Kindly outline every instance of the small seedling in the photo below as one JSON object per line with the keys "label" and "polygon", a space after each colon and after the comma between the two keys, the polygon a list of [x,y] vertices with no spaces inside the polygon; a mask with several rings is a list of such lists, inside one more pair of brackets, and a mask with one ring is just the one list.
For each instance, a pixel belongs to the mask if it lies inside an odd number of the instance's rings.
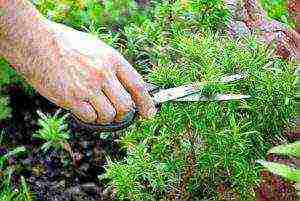
{"label": "small seedling", "polygon": [[59,116],[60,110],[58,110],[53,116],[44,114],[40,111],[37,111],[38,114],[40,118],[38,121],[38,125],[41,127],[33,136],[37,138],[39,138],[45,141],[46,141],[41,148],[43,151],[47,151],[50,147],[52,147],[59,150],[63,148],[69,138],[69,132],[67,128],[67,123],[66,125],[65,121],[68,116],[68,114],[61,116],[62,117]]}

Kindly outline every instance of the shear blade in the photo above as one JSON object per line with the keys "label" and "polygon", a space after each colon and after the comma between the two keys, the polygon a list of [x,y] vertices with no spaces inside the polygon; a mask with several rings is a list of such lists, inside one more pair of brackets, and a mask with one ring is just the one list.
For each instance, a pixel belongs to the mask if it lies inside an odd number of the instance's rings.
{"label": "shear blade", "polygon": [[236,81],[241,80],[246,78],[246,75],[244,74],[234,74],[236,75],[225,76],[220,79],[219,82],[223,83],[227,83]]}
{"label": "shear blade", "polygon": [[211,98],[209,98],[200,94],[196,93],[198,94],[192,94],[188,96],[174,100],[174,101],[179,102],[202,102],[214,100],[215,101],[222,101],[235,100],[239,100],[248,99],[252,96],[247,95],[231,94],[219,94]]}
{"label": "shear blade", "polygon": [[[179,100],[182,98],[184,101],[184,97],[187,97],[193,94],[199,94],[208,83],[208,82],[203,81],[205,82],[195,82],[190,84],[177,87],[168,89],[161,90],[156,93],[153,94],[153,98],[156,103],[163,103],[169,101]],[[243,74],[233,74],[235,75],[225,76],[220,78],[217,82],[222,83],[228,83],[240,80],[245,78],[246,76]],[[196,101],[199,101],[199,97],[196,95],[194,96],[198,97]],[[221,99],[222,97],[218,98]]]}

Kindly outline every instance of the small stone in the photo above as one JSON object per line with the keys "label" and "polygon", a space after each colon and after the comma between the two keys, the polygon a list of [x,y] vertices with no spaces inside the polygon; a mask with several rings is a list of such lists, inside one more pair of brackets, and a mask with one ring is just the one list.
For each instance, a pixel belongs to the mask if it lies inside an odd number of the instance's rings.
{"label": "small stone", "polygon": [[58,182],[56,186],[56,187],[60,189],[64,189],[66,185],[66,181],[65,180],[61,180],[63,181]]}
{"label": "small stone", "polygon": [[76,152],[74,153],[73,154],[73,159],[76,166],[78,166],[82,160],[83,159],[83,155],[80,153]]}
{"label": "small stone", "polygon": [[72,194],[80,194],[81,193],[81,189],[80,186],[76,186],[72,187],[69,189],[68,190],[69,193]]}
{"label": "small stone", "polygon": [[91,147],[91,142],[87,141],[84,141],[79,144],[81,145],[83,149],[88,149],[89,147],[90,145]]}
{"label": "small stone", "polygon": [[83,184],[81,186],[84,191],[88,192],[93,193],[97,192],[97,185],[95,183],[91,182]]}
{"label": "small stone", "polygon": [[88,173],[88,169],[90,168],[90,165],[87,163],[83,163],[79,168],[79,170],[86,173],[87,171]]}

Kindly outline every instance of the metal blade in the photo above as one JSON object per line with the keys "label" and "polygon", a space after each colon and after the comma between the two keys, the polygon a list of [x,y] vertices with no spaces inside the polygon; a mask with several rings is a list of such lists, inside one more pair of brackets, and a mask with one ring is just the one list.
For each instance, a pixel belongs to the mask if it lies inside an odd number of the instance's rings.
{"label": "metal blade", "polygon": [[[173,88],[162,90],[158,92],[153,94],[153,98],[156,103],[161,103],[174,100],[194,94],[199,92],[202,91],[203,87],[207,85],[209,83],[207,82],[196,82],[190,84]],[[225,76],[221,78],[217,82],[223,83],[227,83],[236,81],[245,78],[245,75],[243,74],[234,74],[236,75],[226,76]]]}
{"label": "metal blade", "polygon": [[151,83],[146,82],[145,85],[147,91],[151,94],[155,93],[155,92],[159,91],[160,87]]}
{"label": "metal blade", "polygon": [[156,103],[161,103],[178,99],[179,98],[187,96],[191,94],[196,93],[202,90],[206,83],[207,82],[203,82],[199,83],[194,83],[187,85],[182,86],[168,89],[164,90],[162,90],[154,94],[153,93],[153,98]]}
{"label": "metal blade", "polygon": [[245,74],[236,74],[234,75],[221,77],[219,81],[219,82],[223,83],[227,83],[236,81],[241,80],[247,77],[246,76]]}
{"label": "metal blade", "polygon": [[251,97],[250,95],[232,94],[219,94],[211,98],[209,98],[200,94],[201,93],[195,93],[197,94],[192,94],[185,97],[174,100],[174,101],[183,102],[190,102],[213,101],[211,100],[217,101],[221,101],[236,100],[240,100],[252,98]]}

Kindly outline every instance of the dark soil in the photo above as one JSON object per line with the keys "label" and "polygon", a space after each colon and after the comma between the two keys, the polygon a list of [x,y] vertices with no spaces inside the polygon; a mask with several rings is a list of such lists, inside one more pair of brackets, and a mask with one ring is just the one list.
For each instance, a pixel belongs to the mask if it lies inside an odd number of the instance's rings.
{"label": "dark soil", "polygon": [[36,111],[40,110],[45,113],[54,114],[59,108],[41,96],[37,95],[31,96],[25,95],[20,88],[14,86],[8,88],[12,110],[12,118],[6,121],[0,122],[0,130],[4,130],[7,135],[7,143],[5,147],[0,147],[0,154],[4,154],[10,149],[20,146],[25,146],[27,151],[23,156],[9,159],[9,166],[13,168],[13,184],[18,185],[21,175],[23,175],[37,199],[43,201],[49,200],[62,201],[74,201],[113,200],[111,193],[106,188],[106,183],[100,183],[98,176],[104,173],[107,162],[106,156],[117,159],[125,155],[112,139],[114,134],[110,134],[104,139],[100,138],[100,133],[92,133],[79,129],[74,121],[70,121],[69,126],[71,130],[71,139],[69,143],[71,149],[71,153],[64,150],[59,151],[49,150],[46,153],[39,149],[43,142],[31,137],[38,129],[37,122],[38,116]]}
{"label": "dark soil", "polygon": [[[38,129],[37,122],[38,116],[36,111],[40,110],[45,113],[54,114],[59,108],[41,96],[37,95],[31,96],[26,95],[20,88],[14,86],[8,88],[7,91],[10,96],[12,110],[12,118],[6,121],[0,122],[0,130],[5,130],[8,135],[7,143],[5,147],[0,147],[0,154],[3,155],[10,149],[20,146],[25,146],[27,151],[23,156],[9,159],[9,166],[13,168],[13,182],[16,187],[19,184],[20,176],[23,175],[29,185],[30,189],[37,198],[37,200],[44,201],[91,201],[114,200],[114,196],[112,191],[106,188],[108,181],[99,181],[98,176],[104,173],[107,162],[106,157],[108,156],[114,159],[122,159],[125,155],[113,139],[116,138],[116,133],[108,134],[106,138],[101,138],[99,133],[92,133],[86,130],[81,130],[73,120],[70,120],[69,126],[71,131],[71,139],[69,143],[70,150],[55,151],[50,149],[48,152],[44,153],[40,148],[43,142],[31,137]],[[277,176],[267,172],[262,172],[263,183],[256,190],[258,200],[265,201],[293,201],[297,199],[294,183],[290,183]],[[220,188],[216,189],[220,194],[220,200],[231,200],[235,197],[226,185],[220,184]],[[295,163],[299,162],[277,156],[271,155],[267,158],[271,161],[278,161],[283,163],[290,162]],[[289,138],[296,138],[297,135],[288,135]]]}

